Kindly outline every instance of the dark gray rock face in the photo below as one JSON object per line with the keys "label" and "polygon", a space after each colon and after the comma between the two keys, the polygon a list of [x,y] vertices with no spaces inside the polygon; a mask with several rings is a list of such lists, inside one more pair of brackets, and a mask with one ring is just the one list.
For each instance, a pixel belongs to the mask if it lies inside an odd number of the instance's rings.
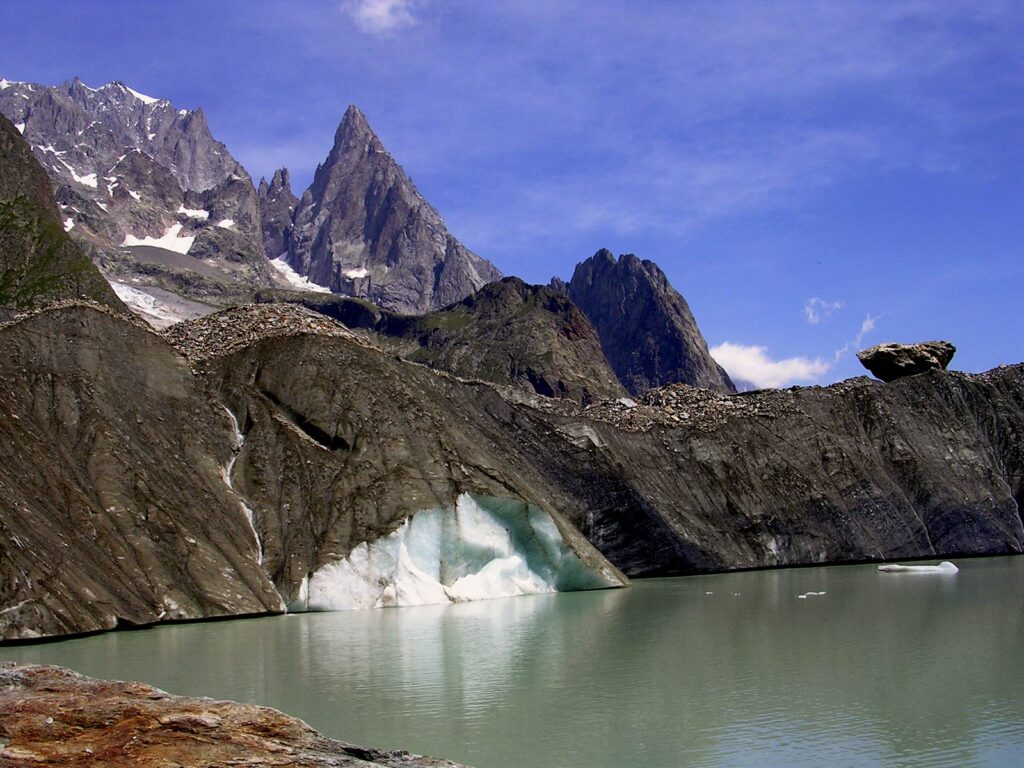
{"label": "dark gray rock face", "polygon": [[0,320],[6,319],[16,311],[41,306],[56,300],[72,298],[91,299],[121,311],[127,311],[90,260],[64,231],[48,178],[34,158],[30,147],[11,122],[0,114]]}
{"label": "dark gray rock face", "polygon": [[956,348],[948,341],[932,341],[913,344],[905,344],[889,343],[877,345],[857,353],[858,360],[881,381],[890,382],[903,377],[919,374],[929,370],[945,370],[955,354]]}
{"label": "dark gray rock face", "polygon": [[262,230],[264,241],[264,249],[268,258],[275,259],[287,253],[287,240],[292,223],[293,212],[299,202],[293,193],[290,184],[290,176],[287,168],[282,168],[275,171],[270,184],[261,178],[258,190],[258,196]]}
{"label": "dark gray rock face", "polygon": [[669,283],[663,272],[652,262],[627,254],[615,259],[611,252],[604,249],[577,266],[569,284],[555,277],[551,287],[565,292],[587,315],[598,331],[605,354],[625,388],[635,395],[666,384],[679,382],[725,392],[734,392],[735,388],[728,375],[714,360],[685,300]]}
{"label": "dark gray rock face", "polygon": [[172,695],[140,683],[94,680],[61,667],[0,663],[0,765],[31,765],[82,768],[101,765],[111,768],[162,765],[197,766],[257,765],[272,768],[460,768],[455,764],[398,751],[388,751],[359,747],[322,736],[303,722],[266,707]]}
{"label": "dark gray rock face", "polygon": [[1024,502],[1024,441],[1024,366],[1018,365],[976,376],[936,371],[887,386],[862,377],[826,387],[725,395],[694,389],[676,405],[658,389],[642,397],[639,405],[595,428],[610,464],[632,468],[627,476],[636,504],[658,522],[644,533],[626,537],[581,528],[596,546],[628,575],[675,574],[743,567],[880,560],[909,557],[1021,553],[1024,543],[1021,509]]}
{"label": "dark gray rock face", "polygon": [[[451,505],[462,493],[517,499],[548,511],[557,522],[562,516],[514,466],[505,468],[499,425],[487,412],[510,407],[489,387],[483,400],[459,396],[481,390],[378,351],[322,316],[289,307],[241,308],[176,326],[174,340],[189,353],[198,374],[167,341],[137,324],[85,306],[44,312],[0,328],[0,380],[7,382],[0,410],[0,637],[8,639],[55,635],[178,619],[275,612],[299,598],[305,578],[321,567],[346,557],[356,545],[388,535],[417,511]],[[617,573],[568,522],[561,522],[562,534],[583,560],[619,584]]]}
{"label": "dark gray rock face", "polygon": [[[256,192],[248,175],[223,144],[212,138],[202,110],[178,110],[168,101],[139,94],[118,81],[93,90],[77,79],[56,87],[6,82],[0,93],[0,111],[16,123],[52,181],[66,230],[86,248],[110,278],[136,286],[154,286],[193,298],[223,303],[237,294],[273,284],[272,272],[264,257]],[[145,260],[133,248],[141,244],[152,247]],[[152,248],[164,249],[167,258],[157,259]],[[191,262],[175,258],[187,254]]]}
{"label": "dark gray rock face", "polygon": [[530,286],[514,276],[487,284],[472,295],[448,307],[420,316],[402,315],[377,308],[362,300],[328,294],[261,291],[256,298],[262,302],[293,302],[336,319],[350,329],[370,331],[372,339],[410,360],[463,377],[512,386],[547,397],[566,398],[585,405],[600,399],[624,397],[626,393],[605,358],[595,329],[585,315],[563,294],[542,286]]}
{"label": "dark gray rock face", "polygon": [[131,322],[92,308],[55,309],[0,328],[0,378],[6,386],[0,413],[0,460],[22,467],[17,473],[4,471],[0,480],[0,546],[3,563],[0,602],[17,607],[0,616],[0,633],[4,638],[60,634],[175,619],[280,611],[284,606],[252,549],[252,534],[220,472],[231,456],[232,428],[225,411],[207,396],[184,360],[161,338],[137,321]]}
{"label": "dark gray rock face", "polygon": [[420,313],[456,302],[502,275],[492,264],[469,251],[448,232],[439,214],[423,199],[403,170],[387,152],[359,109],[350,105],[336,133],[334,146],[296,207],[288,247],[288,261],[298,273],[335,292],[368,300],[383,308],[404,313]]}
{"label": "dark gray rock face", "polygon": [[606,559],[629,575],[667,575],[763,566],[1020,552],[1024,546],[1024,442],[1024,365],[976,375],[937,371],[885,385],[862,378],[827,387],[728,395],[684,387],[650,392],[632,406],[614,400],[581,409],[568,400],[507,398],[493,385],[465,381],[402,360],[316,314],[291,307],[244,307],[180,325],[171,336],[189,362],[161,337],[129,321],[89,307],[52,309],[0,328],[0,381],[6,382],[0,405],[0,636],[24,638],[183,618],[276,611],[300,598],[309,574],[348,555],[356,545],[390,535],[410,514],[449,503],[461,493],[514,500],[550,512],[560,531],[587,562],[611,575]]}

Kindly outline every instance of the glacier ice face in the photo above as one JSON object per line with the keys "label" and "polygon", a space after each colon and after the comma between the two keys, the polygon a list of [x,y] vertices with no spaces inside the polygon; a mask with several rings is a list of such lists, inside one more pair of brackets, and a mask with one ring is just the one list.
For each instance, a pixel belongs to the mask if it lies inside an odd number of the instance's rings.
{"label": "glacier ice face", "polygon": [[622,586],[622,582],[609,573],[602,573],[586,564],[565,540],[555,521],[545,511],[517,500],[474,496],[464,492],[452,508],[424,510],[407,519],[398,529],[385,537],[357,545],[346,558],[323,566],[310,576],[290,610],[300,609],[304,597],[306,610],[321,611],[432,604],[541,593]]}

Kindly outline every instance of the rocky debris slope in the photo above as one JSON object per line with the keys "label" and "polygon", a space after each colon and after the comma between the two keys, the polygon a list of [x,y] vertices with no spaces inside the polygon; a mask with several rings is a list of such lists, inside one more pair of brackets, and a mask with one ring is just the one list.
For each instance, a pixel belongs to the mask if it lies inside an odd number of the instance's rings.
{"label": "rocky debris slope", "polygon": [[194,363],[230,354],[263,339],[294,336],[306,334],[333,336],[355,339],[355,334],[336,322],[320,314],[296,305],[244,305],[231,308],[190,321],[176,324],[165,330],[163,335],[181,354]]}
{"label": "rocky debris slope", "polygon": [[59,667],[19,665],[0,663],[0,765],[129,766],[142,768],[171,765],[219,766],[236,765],[284,766],[291,768],[370,768],[374,766],[393,768],[459,768],[456,764],[401,752],[363,748],[326,738],[301,721],[269,708],[230,702],[174,696],[144,684],[95,680]]}
{"label": "rocky debris slope", "polygon": [[[491,517],[490,510],[535,522],[604,584],[622,583],[616,567],[628,575],[667,575],[764,566],[1021,552],[1024,540],[1020,509],[1024,495],[1024,365],[976,376],[935,370],[886,385],[863,378],[832,386],[728,395],[679,386],[654,391],[636,402],[621,397],[586,407],[480,382],[470,382],[399,359],[295,308],[267,307],[192,322],[207,332],[177,335],[193,367],[162,338],[106,313],[83,307],[43,312],[0,329],[0,567],[0,635],[11,639],[173,619],[282,610],[282,604],[310,606],[312,587],[381,589],[381,605],[440,593],[438,584],[401,573],[386,574],[386,585],[364,584],[350,567],[375,543],[417,534],[453,512],[463,522]],[[433,555],[420,538],[415,557]]]}
{"label": "rocky debris slope", "polygon": [[556,278],[552,280],[552,287],[565,292],[588,317],[597,329],[605,355],[624,386],[633,395],[670,383],[683,383],[724,392],[734,392],[735,388],[728,375],[711,357],[707,345],[685,300],[669,283],[663,272],[652,262],[627,254],[616,259],[610,251],[602,250],[577,266],[569,283]]}
{"label": "rocky debris slope", "polygon": [[33,157],[29,146],[12,123],[0,115],[0,321],[16,312],[63,298],[90,298],[122,311],[126,309],[88,258],[68,236],[62,226],[48,178]]}
{"label": "rocky debris slope", "polygon": [[587,317],[564,295],[542,286],[530,286],[518,278],[506,278],[490,283],[462,301],[419,317],[383,311],[361,300],[331,295],[264,291],[256,295],[259,302],[295,302],[334,318],[351,329],[371,332],[368,338],[410,360],[463,377],[517,387],[546,397],[567,398],[583,404],[626,394],[604,357],[597,334]]}
{"label": "rocky debris slope", "polygon": [[886,383],[900,378],[919,374],[929,370],[945,370],[955,354],[956,348],[948,341],[931,341],[914,344],[888,343],[874,346],[857,353],[858,360],[875,376]]}
{"label": "rocky debris slope", "polygon": [[115,280],[145,291],[149,285],[215,304],[235,301],[239,292],[273,284],[273,273],[264,256],[256,191],[246,171],[210,133],[203,110],[176,109],[169,101],[140,94],[119,81],[93,89],[76,78],[57,87],[5,81],[0,89],[0,111],[16,123],[53,183],[64,227]]}
{"label": "rocky debris slope", "polygon": [[388,154],[360,111],[350,105],[337,131],[333,148],[296,207],[288,243],[288,262],[296,272],[335,292],[368,300],[383,308],[404,313],[420,313],[452,304],[502,276],[491,263],[468,250],[449,233],[438,213],[422,197],[396,161]]}
{"label": "rocky debris slope", "polygon": [[672,534],[671,548],[613,552],[584,526],[581,530],[627,574],[678,573],[728,568],[967,554],[1020,553],[1024,544],[1022,519],[1024,450],[1024,366],[1012,366],[976,376],[935,371],[886,386],[861,377],[824,388],[816,387],[708,397],[682,387],[656,391],[635,406],[594,407],[578,415],[590,423],[594,448],[623,469],[636,496]]}

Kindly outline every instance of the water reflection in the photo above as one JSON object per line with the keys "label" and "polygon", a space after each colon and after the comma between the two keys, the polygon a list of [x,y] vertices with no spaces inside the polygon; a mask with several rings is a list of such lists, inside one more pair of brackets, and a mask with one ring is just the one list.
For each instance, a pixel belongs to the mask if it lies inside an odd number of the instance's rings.
{"label": "water reflection", "polygon": [[963,571],[953,578],[877,574],[872,567],[802,569],[640,582],[625,590],[517,598],[456,605],[282,617],[119,633],[51,645],[0,649],[0,658],[59,663],[96,676],[144,680],[175,692],[257,702],[284,709],[339,739],[437,754],[483,768],[534,766],[635,767],[766,765],[1024,765],[1024,557],[960,562]]}

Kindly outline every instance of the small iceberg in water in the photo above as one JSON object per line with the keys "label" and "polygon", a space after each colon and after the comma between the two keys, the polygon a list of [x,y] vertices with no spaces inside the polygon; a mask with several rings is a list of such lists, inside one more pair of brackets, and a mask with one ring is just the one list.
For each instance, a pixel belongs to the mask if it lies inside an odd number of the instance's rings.
{"label": "small iceberg in water", "polygon": [[944,561],[937,565],[911,565],[889,564],[880,565],[877,570],[880,572],[893,573],[923,573],[954,574],[958,572],[958,567],[954,564],[948,561]]}

